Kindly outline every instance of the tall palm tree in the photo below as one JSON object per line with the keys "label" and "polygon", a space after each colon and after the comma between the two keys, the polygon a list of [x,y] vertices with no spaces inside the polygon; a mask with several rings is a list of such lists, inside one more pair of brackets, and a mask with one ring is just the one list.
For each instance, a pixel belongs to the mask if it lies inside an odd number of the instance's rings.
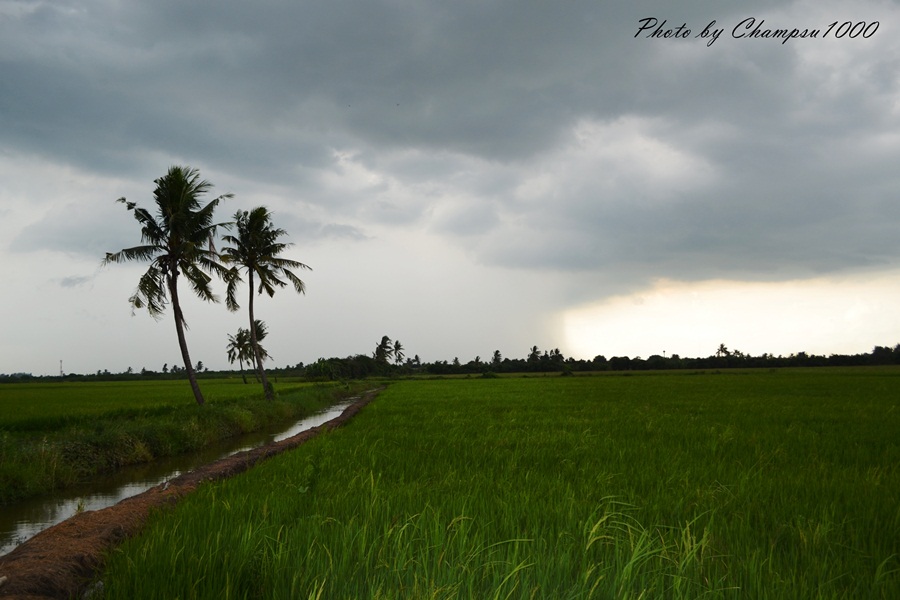
{"label": "tall palm tree", "polygon": [[103,265],[133,261],[150,261],[150,266],[141,278],[133,295],[128,299],[134,310],[146,307],[153,318],[160,319],[166,306],[171,302],[181,354],[196,401],[201,406],[204,402],[189,355],[184,333],[186,325],[178,293],[178,281],[182,275],[197,296],[212,303],[218,301],[209,286],[211,278],[207,271],[224,275],[225,269],[219,262],[213,243],[216,228],[225,225],[213,223],[213,214],[220,201],[233,195],[226,193],[201,206],[201,199],[212,187],[212,183],[200,179],[198,170],[188,167],[172,166],[166,175],[155,180],[154,201],[156,205],[156,215],[121,197],[118,201],[124,204],[141,226],[142,245],[106,254]]}
{"label": "tall palm tree", "polygon": [[[235,234],[223,236],[224,243],[231,245],[224,247],[221,254],[223,260],[232,265],[225,277],[227,283],[226,304],[230,310],[235,311],[239,308],[236,298],[236,287],[242,280],[242,270],[248,277],[249,295],[248,309],[249,313],[251,345],[257,369],[267,398],[272,399],[274,395],[263,368],[254,312],[254,296],[265,292],[272,297],[276,287],[285,287],[289,281],[298,293],[305,293],[305,284],[290,269],[311,269],[306,264],[283,258],[279,255],[292,244],[277,241],[287,232],[272,225],[270,211],[261,206],[248,211],[237,211],[234,216]],[[260,281],[254,290],[256,277]]]}

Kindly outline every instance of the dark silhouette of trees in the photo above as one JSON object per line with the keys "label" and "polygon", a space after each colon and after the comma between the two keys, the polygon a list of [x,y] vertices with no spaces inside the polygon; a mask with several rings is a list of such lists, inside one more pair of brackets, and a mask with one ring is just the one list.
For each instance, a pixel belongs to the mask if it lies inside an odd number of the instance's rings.
{"label": "dark silhouette of trees", "polygon": [[[235,335],[228,334],[228,344],[226,348],[227,356],[230,364],[233,364],[236,359],[239,363],[240,371],[244,384],[248,383],[243,367],[243,363],[253,364],[254,360],[254,352],[251,342],[249,329],[239,328]],[[267,335],[267,328],[264,322],[256,319],[257,346],[264,362],[271,357],[261,343]]]}
{"label": "dark silhouette of trees", "polygon": [[392,341],[386,334],[376,346],[373,357],[377,363],[388,364],[391,360],[394,350],[394,346],[392,345]]}
{"label": "dark silhouette of trees", "polygon": [[220,201],[232,195],[228,194],[217,197],[205,205],[201,205],[201,199],[213,186],[207,181],[201,180],[198,171],[188,167],[172,166],[166,175],[155,180],[156,187],[153,193],[156,215],[121,197],[118,201],[124,204],[141,226],[141,245],[106,254],[103,265],[133,261],[150,261],[150,266],[140,279],[136,290],[129,300],[134,310],[144,308],[155,318],[160,318],[167,304],[171,304],[180,349],[186,372],[197,403],[203,405],[204,399],[200,390],[190,358],[185,336],[186,323],[182,310],[178,288],[179,278],[184,277],[197,297],[212,302],[218,301],[210,289],[211,273],[222,275],[224,270],[212,244],[217,228],[224,224],[213,223],[213,214]]}
{"label": "dark silhouette of trees", "polygon": [[[254,313],[254,296],[265,292],[272,298],[276,287],[285,287],[289,281],[297,293],[305,294],[305,283],[290,269],[311,269],[306,264],[279,256],[292,244],[277,241],[287,232],[272,225],[271,214],[265,207],[260,206],[249,211],[237,211],[234,216],[235,235],[225,235],[222,240],[229,245],[222,250],[222,260],[233,266],[224,274],[227,285],[226,302],[229,309],[235,311],[240,308],[236,300],[236,286],[243,280],[241,272],[246,273],[249,291],[248,309],[250,326],[250,339],[255,365],[268,400],[274,398],[274,391],[267,379],[259,346],[259,340]],[[258,277],[258,290],[253,288]]]}

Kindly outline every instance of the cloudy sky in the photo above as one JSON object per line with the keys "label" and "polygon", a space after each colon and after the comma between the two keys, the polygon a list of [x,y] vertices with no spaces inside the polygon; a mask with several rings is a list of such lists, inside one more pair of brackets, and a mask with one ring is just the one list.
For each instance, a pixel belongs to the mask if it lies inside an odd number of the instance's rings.
{"label": "cloudy sky", "polygon": [[[0,373],[82,372],[157,369],[180,360],[171,314],[157,322],[145,312],[132,315],[127,301],[144,269],[138,264],[100,267],[104,253],[139,244],[139,226],[116,199],[123,196],[151,209],[153,181],[174,164],[191,165],[214,184],[213,195],[233,193],[219,211],[224,222],[237,210],[266,205],[294,244],[287,256],[310,265],[305,297],[287,289],[258,303],[258,315],[271,326],[268,348],[277,366],[370,352],[384,334],[424,360],[525,355],[532,345],[578,357],[660,354],[707,357],[722,343],[751,354],[852,353],[900,343],[900,4],[892,1],[782,1],[488,0],[445,2],[424,0],[234,1],[0,0],[0,307],[5,318],[0,345]],[[226,369],[226,335],[245,325],[246,315],[194,300],[185,303],[192,361]],[[796,29],[809,35],[786,40],[764,34]]]}

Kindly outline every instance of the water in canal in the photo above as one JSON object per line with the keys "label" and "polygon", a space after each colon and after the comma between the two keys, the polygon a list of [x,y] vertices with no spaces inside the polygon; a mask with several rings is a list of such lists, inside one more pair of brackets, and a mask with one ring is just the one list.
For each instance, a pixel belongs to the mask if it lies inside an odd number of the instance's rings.
{"label": "water in canal", "polygon": [[216,445],[194,453],[162,459],[149,464],[130,466],[76,488],[69,488],[53,495],[32,499],[16,504],[0,508],[0,556],[9,552],[41,531],[65,520],[82,510],[97,510],[110,506],[196,468],[239,452],[282,440],[322,424],[338,416],[358,398],[352,398],[345,402],[337,404],[323,412],[305,418],[274,431],[250,433],[224,441]]}

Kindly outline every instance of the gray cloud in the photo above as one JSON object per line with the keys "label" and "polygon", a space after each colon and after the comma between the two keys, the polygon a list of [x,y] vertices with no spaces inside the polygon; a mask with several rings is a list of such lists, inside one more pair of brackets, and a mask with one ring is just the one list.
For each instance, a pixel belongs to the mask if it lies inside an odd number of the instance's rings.
{"label": "gray cloud", "polygon": [[59,283],[62,287],[67,288],[79,287],[88,283],[94,278],[90,276],[69,276],[61,279]]}
{"label": "gray cloud", "polygon": [[20,230],[10,241],[9,248],[12,252],[23,253],[47,250],[65,253],[79,258],[94,259],[99,263],[107,252],[140,244],[140,227],[124,209],[116,210],[111,200],[101,199],[86,205],[72,203],[53,206],[38,219]]}
{"label": "gray cloud", "polygon": [[[167,1],[141,4],[92,0],[72,6],[41,2],[0,4],[0,157],[31,155],[107,183],[101,198],[86,200],[84,180],[78,196],[32,194],[34,206],[14,213],[24,225],[8,236],[10,249],[21,254],[49,250],[89,259],[137,243],[138,227],[110,200],[122,194],[147,206],[154,178],[176,161],[193,165],[216,184],[216,193],[237,193],[223,208],[223,220],[236,209],[267,204],[298,246],[343,242],[364,245],[402,233],[439,237],[479,264],[509,270],[571,274],[570,296],[597,296],[635,289],[659,277],[693,281],[726,276],[764,282],[898,264],[900,128],[900,11],[894,3],[856,2],[851,12],[838,2],[641,2],[505,0],[496,2],[219,2],[213,5]],[[778,26],[823,26],[840,17],[882,22],[878,34],[867,40],[734,40],[729,28],[748,15]],[[713,19],[728,31],[712,47],[699,40],[634,39],[639,19],[652,16],[699,30]]]}

